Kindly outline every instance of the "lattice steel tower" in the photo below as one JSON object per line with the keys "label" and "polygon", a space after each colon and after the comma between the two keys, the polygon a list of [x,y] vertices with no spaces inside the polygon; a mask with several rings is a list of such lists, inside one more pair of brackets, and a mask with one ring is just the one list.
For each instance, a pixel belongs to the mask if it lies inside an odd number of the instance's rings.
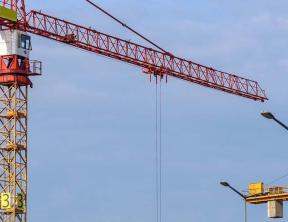
{"label": "lattice steel tower", "polygon": [[0,209],[0,222],[27,222],[27,151],[28,147],[27,134],[28,102],[28,87],[33,85],[28,76],[41,74],[41,63],[37,61],[29,61],[29,53],[31,50],[31,37],[24,32],[13,30],[1,30],[0,34],[0,121],[0,190],[1,200]]}

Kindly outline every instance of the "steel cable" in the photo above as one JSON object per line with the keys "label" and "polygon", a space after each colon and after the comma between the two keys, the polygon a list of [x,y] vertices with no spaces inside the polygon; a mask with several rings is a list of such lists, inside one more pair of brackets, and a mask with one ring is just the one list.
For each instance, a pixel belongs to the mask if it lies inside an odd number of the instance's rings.
{"label": "steel cable", "polygon": [[155,76],[156,86],[156,92],[155,107],[156,105],[155,111],[156,109],[155,118],[155,155],[156,187],[156,222],[162,222],[162,91],[161,76],[158,80],[158,76]]}

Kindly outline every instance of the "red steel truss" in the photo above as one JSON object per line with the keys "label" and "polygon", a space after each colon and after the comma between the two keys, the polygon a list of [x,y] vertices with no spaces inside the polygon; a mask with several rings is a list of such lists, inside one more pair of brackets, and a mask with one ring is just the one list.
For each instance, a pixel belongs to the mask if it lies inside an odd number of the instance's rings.
{"label": "red steel truss", "polygon": [[26,15],[25,0],[0,0],[0,4],[6,8],[11,9],[15,11],[17,11],[18,22],[21,23],[19,22],[23,23],[25,20],[26,22]]}
{"label": "red steel truss", "polygon": [[79,25],[33,10],[23,16],[19,16],[19,22],[16,23],[0,20],[0,24],[13,28],[25,31],[79,48],[138,66],[143,68],[145,73],[163,76],[166,75],[171,76],[194,83],[251,99],[258,101],[263,101],[267,100],[264,90],[262,90],[259,84],[255,81],[240,77],[236,75],[224,72],[184,59],[172,55],[168,53],[162,52],[128,41],[102,33],[92,29]]}
{"label": "red steel truss", "polygon": [[12,9],[15,11],[17,11],[18,5],[19,0],[2,0],[1,2],[3,6],[7,8]]}

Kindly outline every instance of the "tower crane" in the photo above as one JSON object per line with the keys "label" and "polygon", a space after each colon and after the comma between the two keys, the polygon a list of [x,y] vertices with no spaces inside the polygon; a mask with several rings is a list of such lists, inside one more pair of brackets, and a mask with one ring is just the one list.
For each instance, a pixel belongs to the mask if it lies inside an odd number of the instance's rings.
{"label": "tower crane", "polygon": [[288,187],[286,186],[278,186],[280,185],[272,186],[265,186],[263,182],[251,183],[249,185],[248,191],[242,191],[244,192],[239,191],[233,187],[227,182],[223,181],[219,183],[225,187],[229,188],[238,195],[245,201],[245,222],[247,219],[246,203],[257,205],[262,204],[267,204],[267,208],[268,218],[277,219],[282,218],[284,217],[283,210],[283,202],[284,202],[288,201]]}
{"label": "tower crane", "polygon": [[0,210],[0,222],[27,222],[27,148],[28,88],[33,85],[30,76],[37,76],[42,74],[42,65],[41,61],[30,60],[31,42],[31,34],[54,40],[81,49],[131,64],[143,69],[146,74],[163,77],[169,76],[207,87],[253,100],[264,102],[267,98],[265,93],[257,82],[231,74],[178,57],[170,53],[164,52],[138,44],[89,28],[34,10],[26,11],[25,0],[0,0],[0,7],[0,108],[0,195],[1,199]]}
{"label": "tower crane", "polygon": [[283,202],[288,201],[288,187],[282,186],[265,186],[263,182],[259,182],[257,183],[251,183],[249,186],[249,190],[248,195],[246,199],[246,202],[252,204],[267,204],[267,209],[268,217],[274,219],[283,218]]}

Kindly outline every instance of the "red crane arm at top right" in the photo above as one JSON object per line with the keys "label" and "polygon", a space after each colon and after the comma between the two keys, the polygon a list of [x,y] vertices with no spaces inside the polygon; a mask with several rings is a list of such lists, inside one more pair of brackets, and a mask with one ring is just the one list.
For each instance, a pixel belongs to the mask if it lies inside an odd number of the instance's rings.
{"label": "red crane arm at top right", "polygon": [[170,54],[146,47],[115,37],[99,32],[90,28],[88,28],[39,12],[32,10],[27,15],[27,24],[18,24],[17,29],[21,29],[25,31],[64,43],[92,52],[141,67],[145,69],[149,72],[158,75],[166,75],[171,76],[204,86],[212,88],[258,101],[263,101],[267,100],[265,93],[261,88],[257,82],[224,72],[177,57]]}

